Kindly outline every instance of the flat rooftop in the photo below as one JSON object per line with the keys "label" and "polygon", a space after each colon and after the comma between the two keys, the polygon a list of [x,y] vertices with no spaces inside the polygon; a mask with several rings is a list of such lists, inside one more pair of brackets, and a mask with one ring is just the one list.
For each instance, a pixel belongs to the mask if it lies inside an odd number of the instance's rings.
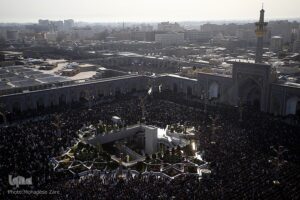
{"label": "flat rooftop", "polygon": [[12,66],[2,67],[0,70],[0,90],[3,90],[15,88],[20,88],[34,86],[41,85],[47,83],[52,83],[63,82],[72,81],[71,79],[53,74],[48,73],[44,73],[43,71],[35,69],[36,68],[31,68],[21,65],[17,65],[19,66]]}

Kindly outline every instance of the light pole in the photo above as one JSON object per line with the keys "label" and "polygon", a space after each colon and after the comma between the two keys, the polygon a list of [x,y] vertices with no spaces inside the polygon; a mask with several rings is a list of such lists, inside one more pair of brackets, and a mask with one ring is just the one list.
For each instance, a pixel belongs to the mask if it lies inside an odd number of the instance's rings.
{"label": "light pole", "polygon": [[140,104],[142,112],[142,122],[145,122],[145,99],[147,96],[143,97],[140,97]]}
{"label": "light pole", "polygon": [[212,140],[212,136],[215,136],[216,130],[220,129],[221,127],[222,126],[217,126],[216,123],[219,117],[218,116],[212,117],[210,115],[211,122],[212,120],[211,126],[207,126],[210,127],[211,127],[211,134],[209,135],[209,139],[211,144],[215,144],[216,142]]}
{"label": "light pole", "polygon": [[187,129],[187,121],[185,121],[183,127],[183,133],[186,134],[187,132],[186,133]]}
{"label": "light pole", "polygon": [[[147,86],[148,90],[146,95],[141,97],[140,98],[140,104],[142,111],[142,122],[145,122],[146,120],[146,115],[145,117],[146,111],[145,102],[148,96],[153,95],[153,91],[155,86],[155,80],[153,79],[154,80],[149,80]],[[159,85],[159,90],[161,89],[161,85]]]}
{"label": "light pole", "polygon": [[88,110],[91,111],[92,110],[91,106],[92,108],[92,101],[96,98],[90,93],[91,92],[87,90],[88,96],[87,94],[88,102],[88,108],[89,106]]}
{"label": "light pole", "polygon": [[62,123],[60,119],[61,115],[62,114],[55,114],[55,121],[52,123],[56,128],[58,136],[58,139],[61,140],[61,128],[63,123]]}

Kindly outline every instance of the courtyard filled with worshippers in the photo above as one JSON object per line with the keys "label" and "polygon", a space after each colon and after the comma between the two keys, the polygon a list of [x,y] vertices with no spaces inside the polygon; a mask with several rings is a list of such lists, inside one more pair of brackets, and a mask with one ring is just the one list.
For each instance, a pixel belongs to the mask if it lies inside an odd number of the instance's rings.
{"label": "courtyard filled with worshippers", "polygon": [[[105,124],[111,124],[111,116],[120,116],[124,121],[124,127],[140,123],[143,116],[140,95],[146,95],[142,92],[118,97],[103,97],[94,101],[91,106],[85,102],[46,110],[27,112],[16,115],[8,114],[9,125],[0,127],[1,171],[0,193],[6,199],[25,198],[32,199],[296,199],[300,199],[300,177],[299,140],[300,126],[297,121],[260,112],[244,105],[242,109],[213,102],[196,101],[188,100],[181,95],[165,92],[147,97],[145,101],[144,123],[163,128],[172,124],[182,124],[186,126],[195,127],[195,138],[203,159],[207,162],[210,173],[200,178],[186,173],[173,179],[155,176],[151,173],[146,176],[139,175],[118,179],[108,175],[112,172],[106,168],[106,176],[90,175],[79,178],[77,174],[71,176],[57,173],[50,162],[51,158],[59,156],[68,147],[72,146],[78,138],[77,131],[85,124],[96,124],[100,120]],[[8,175],[17,176],[32,177],[33,185],[19,186],[23,189],[55,191],[53,195],[9,195],[6,191],[19,189],[8,184]],[[174,149],[168,151],[169,155],[173,153]]]}

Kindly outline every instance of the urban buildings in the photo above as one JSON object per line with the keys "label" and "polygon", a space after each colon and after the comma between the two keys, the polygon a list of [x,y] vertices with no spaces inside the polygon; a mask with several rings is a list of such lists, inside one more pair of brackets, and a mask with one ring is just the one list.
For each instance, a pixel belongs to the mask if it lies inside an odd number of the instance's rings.
{"label": "urban buildings", "polygon": [[163,46],[178,45],[183,44],[184,42],[184,33],[177,33],[173,32],[175,33],[156,33],[155,36],[155,41],[159,43]]}
{"label": "urban buildings", "polygon": [[[0,85],[0,147],[1,173],[0,194],[6,199],[13,199],[23,191],[21,198],[68,199],[258,199],[300,199],[299,181],[300,83],[300,55],[297,51],[296,22],[283,22],[289,28],[274,35],[276,29],[270,30],[264,18],[265,11],[261,9],[258,23],[243,23],[205,24],[199,29],[200,24],[195,22],[159,23],[157,29],[153,29],[156,23],[99,23],[87,23],[70,20],[58,21],[40,20],[39,24],[9,25],[0,26],[1,32],[6,34],[0,41]],[[52,192],[47,194],[34,193]]]}
{"label": "urban buildings", "polygon": [[[207,91],[209,97],[218,97],[218,102],[238,105],[239,98],[263,111],[281,115],[296,114],[299,109],[298,103],[299,95],[299,55],[291,53],[289,49],[299,52],[297,37],[290,48],[286,48],[283,37],[289,37],[287,33],[285,36],[274,36],[274,27],[271,35],[264,19],[264,11],[263,9],[255,32],[252,24],[237,25],[233,24],[224,25],[204,24],[200,30],[185,30],[177,23],[162,22],[158,26],[158,30],[153,30],[151,25],[121,27],[103,31],[103,38],[100,42],[96,40],[99,29],[86,26],[75,26],[73,20],[58,21],[40,20],[38,26],[49,27],[48,31],[31,26],[19,30],[14,28],[3,29],[6,34],[8,51],[2,53],[4,59],[0,65],[5,67],[2,71],[2,77],[10,76],[1,80],[2,94],[0,99],[8,105],[8,111],[19,110],[35,109],[42,104],[46,107],[57,103],[63,92],[67,102],[75,102],[85,95],[83,90],[88,90],[96,85],[98,89],[93,92],[95,96],[108,95],[146,89],[147,82],[152,79],[162,82],[166,85],[165,89],[170,91],[183,93],[188,96],[200,97],[202,90]],[[23,50],[24,57],[41,55],[57,58],[63,56],[70,60],[81,59],[87,59],[89,64],[104,66],[108,70],[94,69],[92,73],[85,73],[83,67],[61,68],[59,74],[50,75],[41,70],[56,70],[56,65],[41,64],[40,69],[33,69],[17,52],[11,51],[16,47]],[[270,51],[276,52],[285,51],[287,56],[280,58]],[[33,103],[29,105],[23,104],[25,96]],[[42,97],[52,90],[51,99]],[[147,76],[159,73],[168,73],[163,75],[149,77]],[[71,77],[81,77],[84,82],[76,82],[77,78]],[[42,78],[46,80],[50,84],[45,84]],[[290,22],[281,22],[277,24],[286,24]],[[256,33],[258,43],[254,41]],[[139,88],[134,86],[139,82]],[[252,63],[255,58],[257,64]],[[265,38],[271,37],[269,41]]]}
{"label": "urban buildings", "polygon": [[157,29],[158,31],[169,32],[180,32],[184,30],[184,28],[179,25],[179,24],[175,22],[175,23],[166,22],[162,22],[157,25]]}

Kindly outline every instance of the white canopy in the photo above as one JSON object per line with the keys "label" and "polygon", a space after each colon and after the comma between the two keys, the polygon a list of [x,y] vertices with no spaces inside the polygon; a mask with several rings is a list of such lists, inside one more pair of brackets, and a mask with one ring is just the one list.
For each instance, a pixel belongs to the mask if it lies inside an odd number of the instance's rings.
{"label": "white canopy", "polygon": [[121,118],[117,116],[113,116],[112,119],[113,122],[116,123],[120,123],[121,122]]}

